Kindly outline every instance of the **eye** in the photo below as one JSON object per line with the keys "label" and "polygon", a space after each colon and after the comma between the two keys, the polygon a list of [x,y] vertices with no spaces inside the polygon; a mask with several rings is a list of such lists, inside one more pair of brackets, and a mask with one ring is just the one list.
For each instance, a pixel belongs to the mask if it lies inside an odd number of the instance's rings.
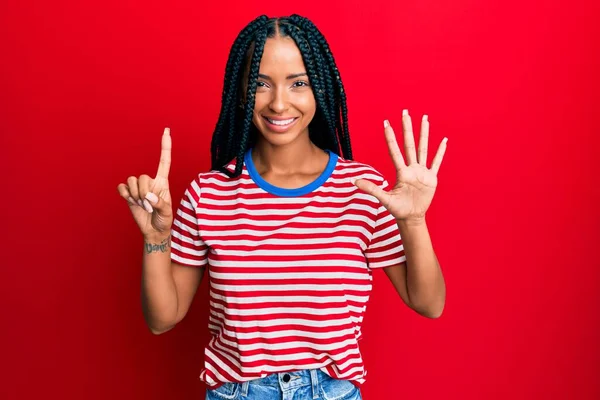
{"label": "eye", "polygon": [[257,87],[266,87],[266,83],[261,81],[257,81]]}
{"label": "eye", "polygon": [[294,81],[293,87],[305,87],[309,86],[309,83],[305,81],[296,81],[295,83]]}

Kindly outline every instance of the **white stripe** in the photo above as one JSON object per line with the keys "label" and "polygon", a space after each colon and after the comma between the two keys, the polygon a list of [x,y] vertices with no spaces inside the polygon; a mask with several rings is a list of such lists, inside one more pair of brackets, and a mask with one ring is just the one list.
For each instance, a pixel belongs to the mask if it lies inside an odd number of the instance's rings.
{"label": "white stripe", "polygon": [[196,180],[192,181],[191,186],[187,189],[183,198],[184,199],[189,199],[189,201],[193,209],[197,208],[197,204],[194,199],[191,192],[192,190],[196,196],[194,197],[200,197],[201,190]]}
{"label": "white stripe", "polygon": [[288,337],[295,337],[302,338],[304,337],[314,339],[331,339],[348,335],[355,335],[355,328],[349,328],[341,330],[322,332],[310,332],[298,330],[280,330],[272,332],[247,332],[249,333],[231,331],[226,328],[221,329],[222,334],[240,339],[254,339],[258,338],[265,339],[274,339]]}
{"label": "white stripe", "polygon": [[174,242],[172,242],[171,244],[171,248],[186,254],[199,257],[204,257],[206,254],[208,249],[204,248],[203,250],[196,250],[193,248],[186,247]]}
{"label": "white stripe", "polygon": [[402,239],[401,238],[399,234],[394,236],[393,236],[383,241],[378,242],[374,244],[371,244],[369,247],[370,251],[380,247],[384,247],[388,245],[398,241]]}
{"label": "white stripe", "polygon": [[[359,248],[346,248],[340,249],[332,248],[322,249],[300,248],[299,249],[289,250],[282,250],[278,249],[274,250],[264,250],[254,249],[239,251],[241,250],[235,250],[219,249],[217,252],[220,257],[227,256],[253,257],[262,256],[296,256],[300,255],[304,256],[323,255],[333,255],[338,256],[342,254],[363,257],[364,255],[363,251]],[[327,239],[324,243],[331,244],[331,239]],[[235,243],[236,247],[241,245],[236,241]],[[252,245],[256,245],[256,242],[252,242]],[[294,244],[298,243],[296,240]]]}
{"label": "white stripe", "polygon": [[363,312],[363,307],[348,306],[325,308],[324,309],[318,308],[294,307],[277,307],[267,308],[245,309],[228,308],[220,304],[211,301],[210,304],[214,308],[226,313],[227,315],[236,316],[256,316],[276,314],[300,313],[304,314],[325,316],[330,315],[343,315],[352,312],[359,314]]}
{"label": "white stripe", "polygon": [[370,284],[359,285],[341,284],[323,284],[319,285],[307,284],[289,284],[267,285],[223,285],[215,283],[211,283],[212,287],[217,290],[223,290],[231,292],[276,291],[291,291],[295,290],[300,291],[305,290],[320,291],[324,292],[331,291],[349,290],[369,292],[371,288]]}
{"label": "white stripe", "polygon": [[[360,366],[356,366],[348,370],[344,373],[339,373],[339,371],[335,371],[338,373],[338,379],[347,378],[358,373],[362,375],[364,370],[365,369]],[[339,364],[338,367],[342,368]],[[347,364],[351,364],[349,363],[344,363]]]}
{"label": "white stripe", "polygon": [[363,273],[331,272],[293,272],[289,273],[276,270],[272,273],[255,273],[248,271],[240,273],[222,273],[211,271],[210,274],[211,278],[236,281],[259,280],[277,280],[284,279],[288,280],[301,279],[332,279],[341,278],[363,280],[368,279],[368,273],[366,268]]}
{"label": "white stripe", "polygon": [[[271,208],[257,209],[251,209],[240,206],[233,209],[220,209],[206,208],[201,205],[197,208],[198,214],[205,214],[217,216],[233,216],[241,214],[248,214],[258,216],[267,216],[275,214],[279,216],[297,215],[299,211],[298,209],[275,209]],[[373,206],[366,205],[359,203],[350,203],[343,207],[319,207],[310,205],[302,207],[303,212],[318,214],[334,214],[345,215],[351,212],[351,209],[368,213],[374,217],[377,215],[377,208],[378,204],[373,203]]]}
{"label": "white stripe", "polygon": [[315,196],[313,197],[276,197],[252,198],[252,199],[240,197],[232,200],[212,199],[206,197],[202,199],[202,203],[217,206],[253,205],[264,206],[264,207],[282,205],[280,204],[302,206],[304,205],[317,203],[342,203],[347,202],[352,199],[362,199],[366,201],[373,201],[374,197],[365,193],[358,193],[358,192],[351,197],[353,198],[345,197]]}
{"label": "white stripe", "polygon": [[398,226],[395,224],[393,224],[388,227],[384,229],[377,229],[374,234],[371,240],[373,241],[378,238],[384,236],[393,231],[397,231],[398,230]]}
{"label": "white stripe", "polygon": [[[242,179],[241,181],[251,185],[250,187],[243,187],[241,186],[235,187],[231,185],[206,186],[202,188],[202,194],[210,194],[216,196],[241,196],[264,195],[265,190],[257,186],[252,186],[250,182],[246,182],[249,180]],[[343,178],[342,180],[330,179],[328,182],[336,184],[337,180],[341,185],[346,184],[346,186],[330,186],[326,187],[322,186],[316,189],[313,193],[332,194],[345,194],[349,195],[356,194],[361,194],[360,189],[350,183],[350,178]]]}
{"label": "white stripe", "polygon": [[[189,225],[185,225],[179,221],[176,217],[173,221],[173,225],[174,225],[182,230],[182,231],[187,232],[193,237],[198,237],[199,233],[197,229],[192,229]],[[183,236],[181,236],[176,232],[172,228],[172,234],[177,237],[188,242],[189,242],[189,239],[188,239]]]}
{"label": "white stripe", "polygon": [[181,257],[176,254],[173,252],[171,252],[171,259],[182,264],[191,264],[197,266],[202,266],[207,264],[207,260],[206,259],[202,260],[198,260],[187,258]]}
{"label": "white stripe", "polygon": [[[228,266],[240,268],[250,268],[254,267],[267,268],[305,267],[341,266],[342,265],[349,267],[364,268],[366,263],[363,261],[340,260],[336,259],[318,260],[280,261],[223,261],[215,260],[211,258],[209,263],[213,266],[220,267],[228,267]],[[275,251],[274,254],[278,254]]]}
{"label": "white stripe", "polygon": [[356,345],[356,340],[353,338],[338,342],[325,344],[316,344],[311,342],[299,341],[280,343],[266,345],[259,343],[248,345],[238,344],[234,342],[223,339],[220,340],[233,347],[239,347],[240,352],[256,350],[289,350],[300,347],[310,348],[319,351],[330,351],[340,349],[349,345]]}
{"label": "white stripe", "polygon": [[[227,371],[235,380],[241,381],[243,378],[234,371],[226,364],[221,362],[217,357],[211,350],[208,346],[205,350],[207,356],[208,356],[212,359],[214,364],[218,366],[218,368]],[[227,379],[221,375],[219,371],[212,368],[213,367],[208,363],[208,368],[222,381],[226,383]],[[230,356],[220,352],[220,355],[224,358],[231,360]],[[231,361],[233,364],[239,366],[239,363]]]}
{"label": "white stripe", "polygon": [[[355,355],[360,359],[360,354],[357,348],[352,348],[341,353],[333,355],[328,353],[316,353],[302,352],[288,355],[278,354],[276,355],[260,354],[249,356],[240,355],[240,360],[241,364],[259,361],[294,361],[306,358],[309,359],[314,359],[326,356],[331,359],[336,360],[340,360],[349,355]],[[248,367],[244,368],[244,372],[262,372],[263,367]],[[224,364],[219,366],[228,371],[232,371]],[[222,348],[222,346],[215,342],[215,347]],[[229,359],[228,355],[223,354],[223,356]],[[345,363],[353,363],[348,361]]]}
{"label": "white stripe", "polygon": [[371,251],[367,254],[367,258],[370,259],[375,258],[384,257],[395,254],[401,250],[403,250],[403,243],[395,248],[387,249],[389,250],[376,252]]}
{"label": "white stripe", "polygon": [[296,216],[289,219],[279,220],[259,220],[247,218],[232,218],[227,220],[207,219],[201,218],[197,219],[197,223],[201,226],[222,227],[235,227],[236,225],[243,224],[253,225],[261,227],[272,227],[276,228],[285,225],[296,223],[314,224],[317,226],[328,223],[333,224],[338,224],[342,226],[350,226],[348,222],[353,221],[361,222],[369,226],[374,226],[373,219],[366,216],[355,214],[343,214],[333,217],[310,217]]}
{"label": "white stripe", "polygon": [[229,247],[242,246],[251,246],[272,245],[280,246],[293,245],[297,247],[304,246],[324,244],[331,245],[332,241],[343,243],[356,244],[356,238],[349,236],[339,236],[334,239],[330,237],[320,238],[292,239],[294,238],[286,239],[270,238],[251,240],[235,240],[234,245]]}
{"label": "white stripe", "polygon": [[392,259],[383,261],[375,262],[370,262],[368,267],[372,269],[377,268],[383,268],[400,264],[404,262],[406,262],[406,256],[402,256]]}
{"label": "white stripe", "polygon": [[[355,317],[347,317],[349,318],[334,320],[312,320],[297,318],[282,318],[275,320],[258,320],[252,321],[252,326],[264,327],[285,326],[290,324],[297,325],[302,325],[310,327],[320,327],[324,325],[334,327],[332,326],[337,326],[351,324],[355,324],[359,322],[359,319]],[[217,311],[211,310],[209,314],[215,318],[219,318],[226,321],[227,325],[234,327],[248,327],[249,321],[244,321],[230,320]]]}
{"label": "white stripe", "polygon": [[345,302],[346,301],[353,301],[359,303],[365,303],[369,300],[369,296],[356,296],[352,295],[334,296],[284,296],[286,297],[278,296],[264,296],[242,297],[228,297],[217,294],[211,290],[210,295],[211,299],[222,300],[234,304],[247,304],[258,303],[273,302],[275,301],[280,303],[291,302],[310,302],[320,304]]}
{"label": "white stripe", "polygon": [[260,237],[269,236],[275,234],[313,234],[311,235],[323,234],[331,236],[332,233],[336,233],[342,231],[358,232],[367,237],[371,237],[370,232],[363,228],[358,226],[348,225],[340,225],[333,228],[317,228],[315,227],[299,228],[284,227],[276,229],[263,231],[251,229],[238,229],[218,230],[207,232],[205,232],[205,237],[209,235],[214,237],[223,238],[231,236],[244,235],[251,235]]}

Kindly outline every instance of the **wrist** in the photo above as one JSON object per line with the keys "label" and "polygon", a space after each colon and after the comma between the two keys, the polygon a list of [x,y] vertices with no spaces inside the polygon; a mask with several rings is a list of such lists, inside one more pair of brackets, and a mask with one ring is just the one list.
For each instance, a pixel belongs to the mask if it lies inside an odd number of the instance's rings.
{"label": "wrist", "polygon": [[160,253],[165,253],[170,252],[171,244],[170,234],[166,237],[160,239],[156,237],[148,239],[145,239],[144,244],[144,250],[145,254]]}
{"label": "wrist", "polygon": [[146,244],[159,244],[167,240],[170,241],[170,231],[169,231],[161,233],[162,232],[156,232],[148,234],[143,235],[145,245]]}
{"label": "wrist", "polygon": [[396,222],[400,228],[408,228],[421,227],[426,226],[426,220],[425,216],[421,216],[423,217],[412,217],[400,219],[396,219]]}

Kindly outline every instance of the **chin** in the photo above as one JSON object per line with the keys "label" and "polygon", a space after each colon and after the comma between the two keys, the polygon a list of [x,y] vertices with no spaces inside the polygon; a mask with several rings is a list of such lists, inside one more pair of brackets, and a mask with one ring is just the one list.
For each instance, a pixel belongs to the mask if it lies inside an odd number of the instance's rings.
{"label": "chin", "polygon": [[263,140],[274,146],[284,146],[292,143],[299,139],[304,133],[308,136],[308,131],[305,127],[300,130],[296,129],[293,129],[288,132],[274,132],[263,126],[259,126],[257,128],[262,141]]}

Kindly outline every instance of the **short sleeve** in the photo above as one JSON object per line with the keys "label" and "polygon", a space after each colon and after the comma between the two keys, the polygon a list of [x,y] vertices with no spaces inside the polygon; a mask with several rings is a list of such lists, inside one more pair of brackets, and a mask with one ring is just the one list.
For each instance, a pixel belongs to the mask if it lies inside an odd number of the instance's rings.
{"label": "short sleeve", "polygon": [[208,247],[201,238],[200,229],[197,217],[197,208],[200,196],[200,189],[197,180],[194,180],[186,190],[182,198],[179,206],[175,214],[171,232],[171,260],[186,266],[201,267],[208,263]]}
{"label": "short sleeve", "polygon": [[[383,268],[399,264],[406,261],[406,259],[398,226],[395,219],[383,205],[380,205],[377,215],[375,228],[370,242],[365,252],[365,256],[370,269]],[[380,186],[383,190],[388,190],[389,184],[385,179]]]}

